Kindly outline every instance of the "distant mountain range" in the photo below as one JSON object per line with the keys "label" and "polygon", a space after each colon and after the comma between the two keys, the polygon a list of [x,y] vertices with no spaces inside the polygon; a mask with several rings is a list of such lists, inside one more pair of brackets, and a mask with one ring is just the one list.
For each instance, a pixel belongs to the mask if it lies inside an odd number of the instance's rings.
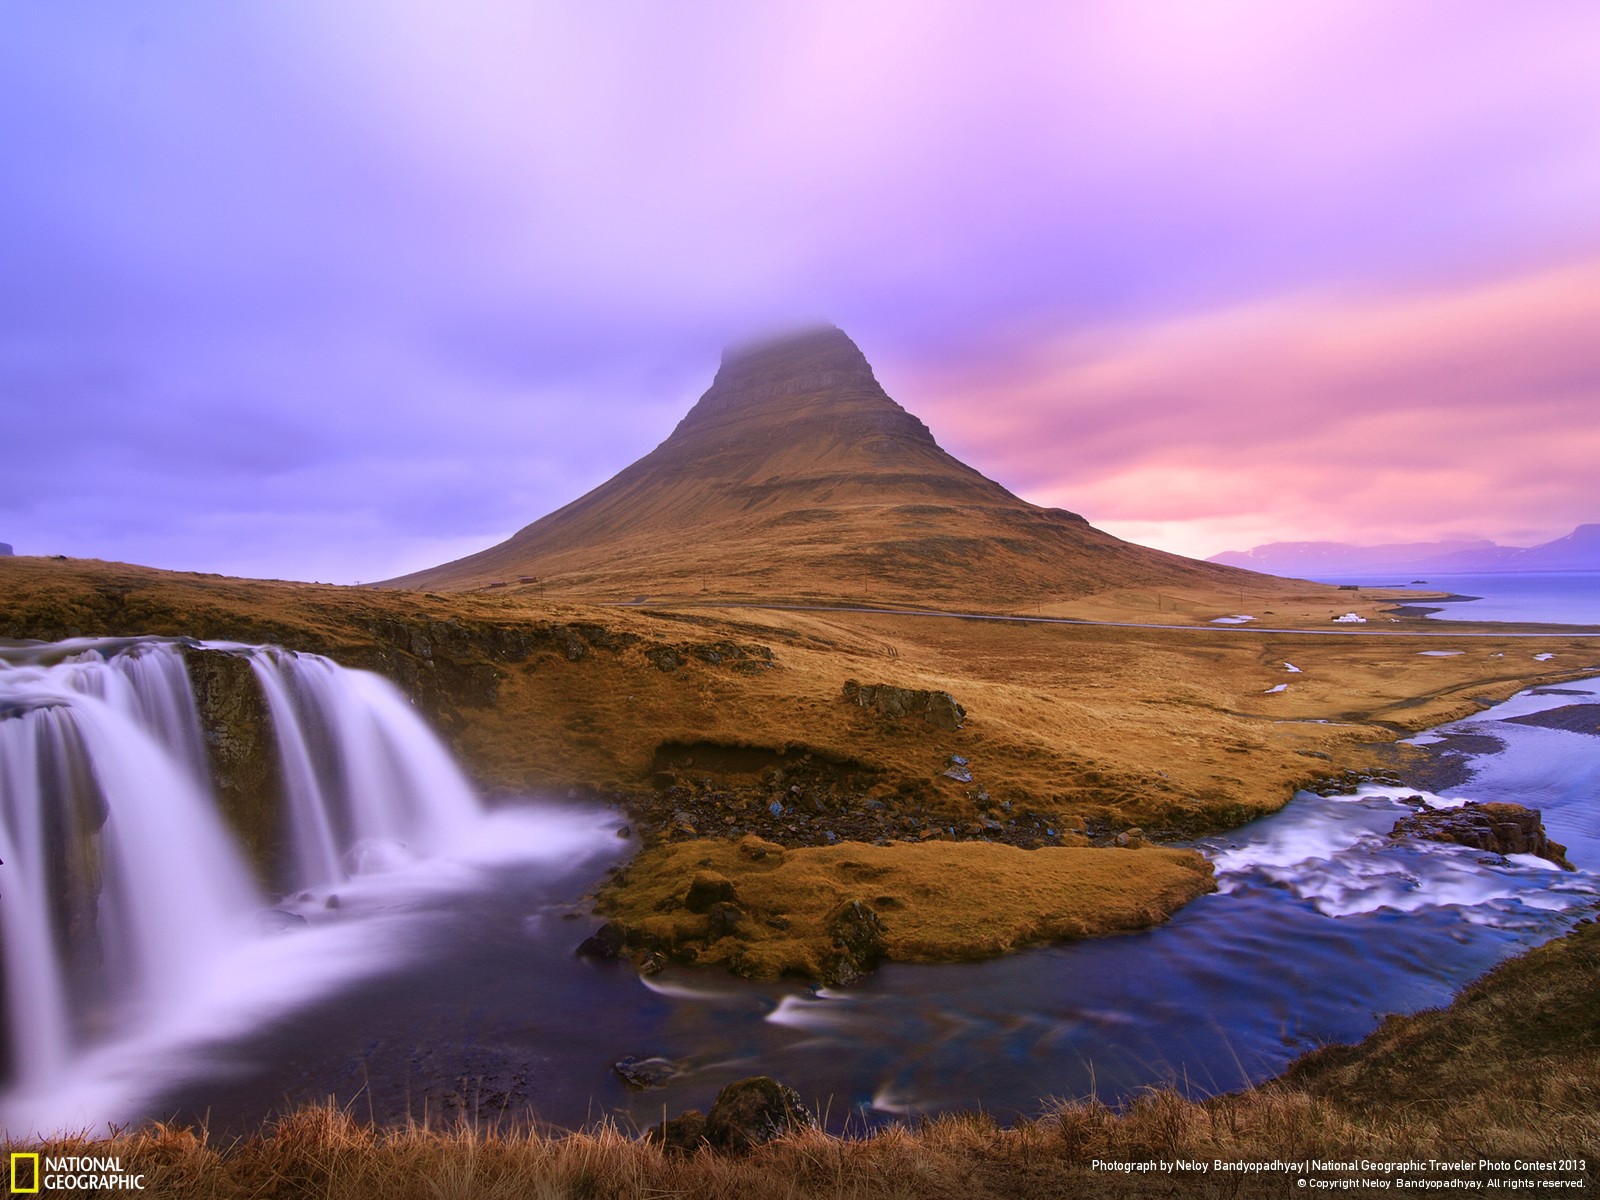
{"label": "distant mountain range", "polygon": [[1410,575],[1568,570],[1600,570],[1600,524],[1582,524],[1569,534],[1549,542],[1526,548],[1500,546],[1489,540],[1393,544],[1362,546],[1336,542],[1270,542],[1244,552],[1230,551],[1213,556],[1209,561],[1274,574],[1307,578],[1375,572]]}

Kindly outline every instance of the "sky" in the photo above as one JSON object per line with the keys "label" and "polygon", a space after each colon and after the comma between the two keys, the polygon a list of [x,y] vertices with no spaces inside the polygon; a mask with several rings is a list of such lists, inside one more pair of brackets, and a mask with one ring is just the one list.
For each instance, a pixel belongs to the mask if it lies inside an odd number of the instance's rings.
{"label": "sky", "polygon": [[1600,517],[1600,162],[1600,6],[1588,0],[1516,5],[1478,0],[1081,0],[1075,3],[639,2],[9,0],[0,13],[0,532],[19,554],[62,554],[240,575],[347,582],[385,578],[483,548],[597,485],[660,442],[709,383],[723,345],[801,321],[832,320],[860,344],[891,396],[926,422],[946,449],[1030,501],[1072,509],[1117,536],[1199,557],[1274,540],[1413,541],[1474,536],[1528,546]]}

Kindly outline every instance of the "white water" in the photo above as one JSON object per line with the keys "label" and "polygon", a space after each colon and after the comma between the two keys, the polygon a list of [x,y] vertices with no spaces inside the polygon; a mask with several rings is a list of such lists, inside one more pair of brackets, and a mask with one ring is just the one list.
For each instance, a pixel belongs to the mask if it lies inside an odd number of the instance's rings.
{"label": "white water", "polygon": [[608,840],[593,815],[508,813],[487,815],[443,746],[388,682],[314,656],[236,645],[210,647],[248,658],[269,704],[288,819],[294,878],[279,881],[301,894],[263,922],[265,904],[210,795],[203,736],[179,642],[80,639],[73,643],[0,649],[0,940],[6,987],[0,1127],[16,1136],[123,1119],[186,1064],[203,1070],[222,1042],[341,985],[405,960],[407,942],[439,894],[472,889],[482,865],[515,860],[553,865],[591,855]]}
{"label": "white water", "polygon": [[270,648],[246,652],[268,702],[291,823],[296,872],[294,888],[322,888],[353,876],[405,865],[422,846],[432,854],[443,853],[480,812],[478,801],[454,762],[388,681],[368,673],[342,669],[327,659]]}

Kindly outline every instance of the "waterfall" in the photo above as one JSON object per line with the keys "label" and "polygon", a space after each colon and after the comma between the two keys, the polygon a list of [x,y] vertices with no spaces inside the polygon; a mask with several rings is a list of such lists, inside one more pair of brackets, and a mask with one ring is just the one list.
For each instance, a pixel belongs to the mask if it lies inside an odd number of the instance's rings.
{"label": "waterfall", "polygon": [[205,730],[184,662],[187,650],[204,648],[247,659],[269,714],[279,796],[267,800],[282,816],[287,875],[272,885],[281,890],[324,888],[444,850],[481,815],[477,799],[446,751],[397,690],[376,676],[277,648],[140,639],[79,639],[67,643],[0,647],[0,951],[5,999],[0,1085],[12,1092],[46,1093],[76,1060],[117,1038],[131,1036],[169,1005],[202,993],[228,953],[261,933],[264,898],[211,789]]}
{"label": "waterfall", "polygon": [[445,847],[479,810],[477,800],[451,758],[392,685],[373,674],[342,669],[327,659],[269,648],[251,652],[251,665],[267,699],[290,820],[296,887],[319,888],[355,875],[400,864],[423,848],[432,854]]}

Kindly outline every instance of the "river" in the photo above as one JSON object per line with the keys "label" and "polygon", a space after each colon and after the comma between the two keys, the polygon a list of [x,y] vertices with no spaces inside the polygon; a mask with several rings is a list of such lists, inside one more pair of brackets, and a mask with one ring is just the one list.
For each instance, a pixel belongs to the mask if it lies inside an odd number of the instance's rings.
{"label": "river", "polygon": [[[1460,784],[1429,795],[1412,788],[1368,787],[1346,797],[1296,796],[1282,812],[1198,845],[1216,864],[1220,888],[1146,933],[1043,947],[984,963],[938,966],[890,964],[851,990],[759,983],[676,968],[646,980],[625,965],[577,959],[574,947],[599,924],[586,897],[633,848],[612,812],[539,800],[492,813],[479,809],[386,684],[314,657],[226,646],[276,678],[322,731],[299,752],[349,789],[358,775],[338,755],[385,762],[383,787],[415,798],[363,818],[377,824],[444,822],[443,852],[417,859],[402,836],[365,837],[308,861],[307,886],[266,913],[237,865],[215,888],[238,913],[215,927],[211,957],[183,954],[183,984],[67,1007],[56,1055],[0,1097],[0,1117],[11,1133],[158,1118],[205,1120],[217,1132],[246,1131],[285,1106],[329,1097],[380,1120],[506,1116],[574,1127],[606,1115],[640,1128],[691,1105],[704,1108],[727,1081],[769,1073],[792,1085],[838,1129],[956,1108],[1029,1116],[1050,1096],[1122,1099],[1146,1085],[1171,1084],[1201,1096],[1268,1078],[1310,1047],[1363,1037],[1387,1014],[1438,1005],[1497,961],[1555,935],[1593,909],[1599,896],[1600,680],[1540,689],[1418,739],[1458,758]],[[182,703],[150,704],[183,677],[168,670],[175,648],[81,645],[0,669],[0,724],[17,761],[51,732],[48,771],[80,779],[66,757],[109,738],[126,777],[158,776],[163,793],[195,787],[174,747],[194,739],[134,733],[183,726]],[[1514,800],[1542,808],[1551,837],[1568,845],[1576,873],[1522,856],[1497,862],[1464,847],[1392,840],[1388,830],[1417,804],[1448,805],[1469,798]],[[144,842],[113,875],[119,897],[167,892],[199,853],[175,836]],[[634,1092],[612,1068],[621,1058],[661,1059],[662,1086]],[[313,787],[349,824],[367,801]],[[7,920],[27,911],[27,874],[7,887]],[[33,778],[8,767],[8,819]],[[173,945],[188,947],[182,906],[162,918]],[[65,984],[22,1005],[47,1016]]]}
{"label": "river", "polygon": [[[1464,725],[1503,748],[1472,756],[1469,780],[1434,800],[1509,799],[1542,807],[1551,836],[1568,845],[1576,874],[1530,858],[1491,866],[1466,847],[1393,843],[1386,835],[1416,789],[1369,787],[1350,797],[1297,796],[1282,812],[1200,846],[1217,862],[1221,888],[1146,933],[1039,948],[985,963],[938,966],[890,964],[851,990],[753,984],[722,975],[673,968],[648,981],[626,966],[577,960],[572,949],[597,923],[571,892],[595,879],[595,866],[538,879],[510,860],[438,903],[408,933],[408,965],[282,1017],[263,1033],[218,1047],[222,1068],[164,1095],[153,1109],[247,1128],[272,1103],[334,1095],[372,1116],[508,1112],[571,1126],[605,1115],[642,1127],[689,1106],[705,1108],[724,1083],[765,1072],[792,1084],[837,1127],[978,1106],[1002,1117],[1036,1114],[1044,1097],[1096,1095],[1113,1103],[1144,1086],[1173,1083],[1196,1095],[1231,1090],[1273,1075],[1308,1048],[1365,1037],[1386,1014],[1436,1006],[1501,959],[1555,935],[1591,909],[1600,895],[1600,817],[1593,800],[1600,777],[1600,736],[1499,719],[1600,703],[1600,684],[1591,682],[1519,698]],[[678,1073],[662,1087],[632,1092],[610,1067],[623,1056],[666,1058]]]}

